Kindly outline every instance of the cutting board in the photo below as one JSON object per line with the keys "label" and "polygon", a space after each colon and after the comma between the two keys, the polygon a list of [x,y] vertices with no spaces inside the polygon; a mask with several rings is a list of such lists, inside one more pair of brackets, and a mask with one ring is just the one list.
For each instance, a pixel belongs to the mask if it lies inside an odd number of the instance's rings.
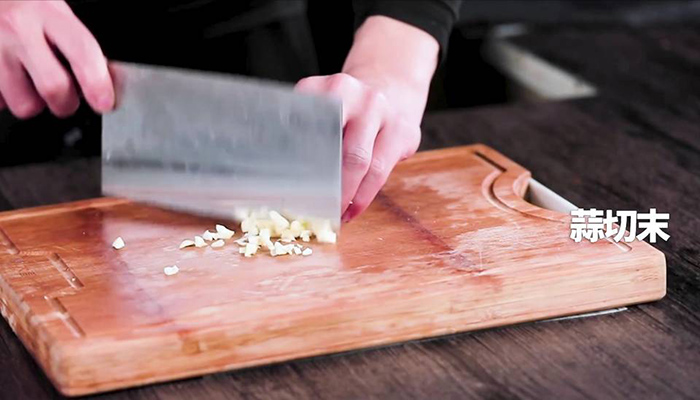
{"label": "cutting board", "polygon": [[[623,244],[606,241],[576,243],[570,239],[569,216],[537,207],[523,200],[531,173],[488,147],[476,145],[421,153],[397,167],[382,193],[364,215],[343,227],[337,245],[313,244],[313,256],[243,258],[233,242],[222,248],[178,248],[179,243],[221,222],[132,203],[123,199],[105,198],[0,214],[0,297],[4,317],[62,394],[78,395],[329,353],[598,310],[660,299],[665,295],[665,255],[642,241]],[[162,268],[175,264],[181,269],[177,275],[166,276]],[[127,246],[117,252],[110,244],[121,235]]]}

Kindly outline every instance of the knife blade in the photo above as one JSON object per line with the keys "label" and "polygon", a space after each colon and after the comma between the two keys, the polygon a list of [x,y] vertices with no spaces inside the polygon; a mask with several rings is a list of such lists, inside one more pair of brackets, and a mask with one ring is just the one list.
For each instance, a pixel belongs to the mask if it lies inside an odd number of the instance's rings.
{"label": "knife blade", "polygon": [[111,64],[117,97],[117,110],[102,117],[102,190],[105,195],[125,197],[136,201],[203,215],[230,219],[252,210],[276,210],[289,215],[330,220],[334,230],[340,226],[342,120],[341,103],[332,99],[296,93],[290,85],[238,76],[117,62]]}

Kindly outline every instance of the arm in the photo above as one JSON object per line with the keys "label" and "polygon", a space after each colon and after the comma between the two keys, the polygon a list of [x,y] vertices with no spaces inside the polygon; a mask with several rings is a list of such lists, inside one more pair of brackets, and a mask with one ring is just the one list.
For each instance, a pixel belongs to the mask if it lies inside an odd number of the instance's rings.
{"label": "arm", "polygon": [[360,80],[378,90],[391,100],[398,113],[410,123],[417,125],[421,122],[428,95],[430,83],[437,66],[440,47],[437,41],[427,33],[411,25],[383,16],[371,16],[357,31],[352,48],[343,67],[343,72]]}
{"label": "arm", "polygon": [[[347,222],[361,213],[369,206],[397,163],[415,153],[420,142],[420,125],[427,100],[430,83],[438,63],[441,49],[443,49],[453,20],[444,21],[439,30],[434,20],[430,18],[422,23],[416,12],[403,19],[410,21],[414,18],[419,21],[412,24],[382,14],[405,13],[405,9],[389,1],[367,3],[377,6],[388,4],[386,8],[379,7],[376,14],[364,19],[356,32],[353,45],[344,65],[342,73],[330,76],[310,77],[299,82],[297,86],[299,90],[338,97],[343,101],[343,116],[344,132],[343,141],[342,200],[343,220]],[[417,11],[422,11],[436,6],[441,9],[442,0],[414,2],[424,7],[418,7]],[[429,28],[422,29],[422,25],[434,27],[432,35]],[[443,37],[437,32],[448,32]]]}

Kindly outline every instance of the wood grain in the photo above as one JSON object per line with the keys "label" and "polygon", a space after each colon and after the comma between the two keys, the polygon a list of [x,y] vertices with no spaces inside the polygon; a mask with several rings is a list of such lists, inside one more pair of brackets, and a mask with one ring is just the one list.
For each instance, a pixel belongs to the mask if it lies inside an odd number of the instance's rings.
{"label": "wood grain", "polygon": [[[540,209],[522,200],[530,173],[488,147],[477,145],[422,153],[399,166],[378,199],[360,219],[344,227],[338,245],[316,245],[312,258],[243,258],[234,244],[220,249],[177,249],[179,241],[213,226],[215,221],[108,198],[0,214],[0,252],[0,295],[7,320],[61,392],[71,396],[304,357],[356,349],[657,300],[665,295],[665,259],[662,253],[640,241],[623,248],[610,242],[576,243],[569,239],[568,216]],[[115,237],[122,236],[128,245],[120,252],[109,247]],[[163,266],[178,264],[181,273],[170,277],[163,275]]]}

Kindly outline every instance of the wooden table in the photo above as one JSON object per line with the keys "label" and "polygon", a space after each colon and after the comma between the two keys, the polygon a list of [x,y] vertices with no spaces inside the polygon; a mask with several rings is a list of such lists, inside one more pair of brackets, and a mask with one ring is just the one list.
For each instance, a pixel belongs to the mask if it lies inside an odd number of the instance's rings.
{"label": "wooden table", "polygon": [[[509,105],[442,113],[425,117],[423,149],[481,142],[490,145],[532,171],[534,177],[579,206],[645,211],[652,207],[671,214],[669,241],[655,244],[666,254],[668,265],[668,295],[664,300],[607,316],[515,326],[330,357],[322,357],[101,395],[105,398],[329,398],[593,398],[693,398],[700,393],[700,223],[700,82],[700,25],[657,28],[559,28],[553,31],[540,30],[515,40],[518,44],[581,76],[600,90],[598,97],[567,102]],[[99,195],[98,159],[0,169],[0,210],[92,197]],[[40,399],[59,396],[4,321],[0,325],[0,397]]]}

